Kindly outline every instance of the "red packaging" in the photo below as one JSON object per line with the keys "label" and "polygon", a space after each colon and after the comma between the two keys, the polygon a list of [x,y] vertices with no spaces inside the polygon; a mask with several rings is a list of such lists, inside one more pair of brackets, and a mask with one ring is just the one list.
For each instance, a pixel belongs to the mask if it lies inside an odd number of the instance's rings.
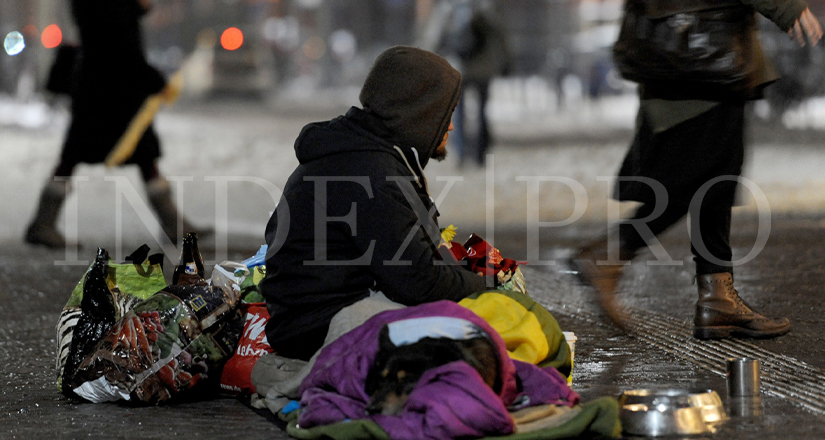
{"label": "red packaging", "polygon": [[464,244],[466,255],[465,259],[468,263],[468,269],[476,273],[481,273],[487,276],[494,276],[501,271],[514,271],[517,267],[519,263],[509,258],[503,258],[498,249],[492,246],[485,240],[476,234],[472,234]]}
{"label": "red packaging", "polygon": [[242,313],[245,313],[246,319],[243,332],[233,356],[226,363],[221,374],[220,387],[223,392],[236,395],[246,395],[256,393],[255,388],[251,381],[251,372],[257,360],[262,356],[273,351],[267,340],[265,332],[265,326],[269,316],[265,303],[245,303],[240,305]]}

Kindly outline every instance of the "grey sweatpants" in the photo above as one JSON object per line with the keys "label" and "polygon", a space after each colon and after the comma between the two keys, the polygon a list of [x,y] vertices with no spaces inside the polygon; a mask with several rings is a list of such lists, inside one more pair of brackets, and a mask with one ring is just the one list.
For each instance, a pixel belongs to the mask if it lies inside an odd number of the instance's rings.
{"label": "grey sweatpants", "polygon": [[344,308],[332,318],[323,346],[308,361],[286,358],[273,353],[262,356],[256,363],[251,373],[251,379],[257,391],[257,396],[252,397],[252,405],[258,408],[267,408],[274,413],[280,412],[290,400],[298,400],[300,396],[298,392],[302,381],[308,376],[321,350],[342,335],[357,327],[373,316],[383,311],[401,309],[404,305],[391,301],[380,292],[372,292],[371,296]]}

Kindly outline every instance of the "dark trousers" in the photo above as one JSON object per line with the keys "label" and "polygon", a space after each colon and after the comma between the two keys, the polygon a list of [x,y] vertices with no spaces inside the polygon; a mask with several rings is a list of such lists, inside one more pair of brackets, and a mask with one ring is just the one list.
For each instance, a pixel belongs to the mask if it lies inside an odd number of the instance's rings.
{"label": "dark trousers", "polygon": [[[463,164],[468,157],[478,165],[484,165],[489,146],[491,140],[485,108],[489,97],[489,82],[479,82],[475,83],[467,83],[463,85],[462,95],[456,107],[453,119],[455,143],[458,155],[459,163]],[[465,92],[469,89],[475,89],[478,93],[478,106],[476,116],[477,130],[471,133],[466,124],[467,114],[465,104]]]}
{"label": "dark trousers", "polygon": [[[695,210],[698,212],[691,212],[691,251],[694,256],[697,275],[727,272],[732,274],[732,251],[730,245],[731,206],[704,206]],[[662,214],[654,218],[647,219],[653,212],[653,204],[643,204],[636,211],[631,219],[623,221],[619,226],[619,236],[622,249],[623,258],[627,258],[648,245],[648,241],[663,232],[688,214],[689,208],[683,205],[669,205]],[[636,227],[640,223],[650,229]]]}

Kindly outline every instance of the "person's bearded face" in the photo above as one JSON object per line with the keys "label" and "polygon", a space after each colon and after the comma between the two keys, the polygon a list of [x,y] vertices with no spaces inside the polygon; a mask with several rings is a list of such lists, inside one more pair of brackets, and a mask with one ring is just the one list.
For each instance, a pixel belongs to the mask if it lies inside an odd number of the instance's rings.
{"label": "person's bearded face", "polygon": [[445,133],[443,138],[441,142],[434,151],[431,155],[431,158],[441,161],[445,159],[447,155],[447,150],[446,148],[449,135],[449,132],[453,130],[454,126],[451,122],[446,133]]}

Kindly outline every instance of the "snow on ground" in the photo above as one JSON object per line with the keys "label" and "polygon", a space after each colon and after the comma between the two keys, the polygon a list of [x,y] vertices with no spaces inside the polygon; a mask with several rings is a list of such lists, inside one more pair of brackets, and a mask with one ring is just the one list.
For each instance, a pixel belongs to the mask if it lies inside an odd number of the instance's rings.
{"label": "snow on ground", "polygon": [[[523,225],[529,223],[560,227],[576,221],[602,222],[616,203],[607,201],[611,183],[628,143],[638,102],[632,97],[623,96],[553,108],[549,100],[520,106],[499,96],[491,115],[493,132],[497,140],[486,168],[468,166],[458,169],[454,156],[426,168],[432,195],[438,203],[444,224],[453,223],[468,233],[492,225]],[[297,162],[291,145],[304,123],[334,117],[355,103],[338,99],[326,100],[320,94],[310,112],[296,99],[277,102],[275,107],[227,102],[204,106],[182,105],[159,113],[156,122],[164,153],[160,167],[174,185],[176,194],[183,195],[183,211],[196,223],[217,225],[220,231],[263,240],[263,230],[283,186]],[[0,193],[8,208],[0,211],[0,239],[19,239],[35,207],[39,193],[56,162],[68,117],[64,107],[50,108],[41,104],[21,105],[0,99],[0,171],[4,180]],[[98,165],[78,167],[76,180],[61,221],[69,237],[77,235],[81,242],[94,242],[99,237],[117,237],[123,230],[152,237],[146,207],[128,194],[145,194],[136,169],[129,167],[110,170]],[[773,212],[825,212],[825,152],[811,145],[755,144],[745,176],[754,181]],[[744,209],[755,211],[759,197],[749,199]]]}

